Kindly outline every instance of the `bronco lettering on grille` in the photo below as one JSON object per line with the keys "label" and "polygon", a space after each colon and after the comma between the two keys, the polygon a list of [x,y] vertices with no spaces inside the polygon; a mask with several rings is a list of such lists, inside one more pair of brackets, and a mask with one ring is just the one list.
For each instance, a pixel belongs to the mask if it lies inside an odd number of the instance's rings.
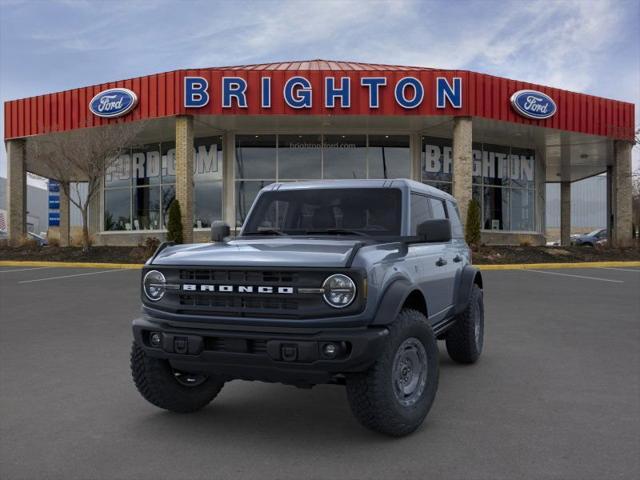
{"label": "bronco lettering on grille", "polygon": [[294,294],[294,287],[284,286],[275,287],[273,286],[261,286],[239,285],[223,285],[201,284],[183,284],[181,290],[192,292],[208,292],[231,293],[247,293],[270,294]]}

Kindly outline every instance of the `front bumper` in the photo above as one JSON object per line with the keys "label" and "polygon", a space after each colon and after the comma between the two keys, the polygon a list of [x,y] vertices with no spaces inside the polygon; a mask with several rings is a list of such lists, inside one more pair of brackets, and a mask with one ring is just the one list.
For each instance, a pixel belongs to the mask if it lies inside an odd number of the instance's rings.
{"label": "front bumper", "polygon": [[[376,359],[388,334],[387,328],[329,328],[325,329],[287,328],[233,327],[229,325],[207,326],[179,325],[150,317],[144,317],[133,320],[133,332],[135,340],[149,356],[168,360],[175,369],[193,373],[200,372],[221,375],[229,379],[259,380],[303,385],[334,382],[341,374],[365,371]],[[333,344],[337,352],[333,357],[323,352],[326,344]],[[152,342],[153,333],[159,341],[156,346]]]}

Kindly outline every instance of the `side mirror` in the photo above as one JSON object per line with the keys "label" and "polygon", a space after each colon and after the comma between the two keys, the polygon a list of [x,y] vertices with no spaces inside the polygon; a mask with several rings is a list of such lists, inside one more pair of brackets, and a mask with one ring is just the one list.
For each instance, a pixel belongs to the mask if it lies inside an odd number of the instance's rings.
{"label": "side mirror", "polygon": [[421,223],[417,226],[417,236],[424,242],[449,242],[451,239],[451,225],[449,219],[431,219],[433,220],[428,220]]}
{"label": "side mirror", "polygon": [[211,228],[211,240],[214,242],[223,242],[225,238],[230,236],[230,229],[229,225],[222,221],[213,221]]}

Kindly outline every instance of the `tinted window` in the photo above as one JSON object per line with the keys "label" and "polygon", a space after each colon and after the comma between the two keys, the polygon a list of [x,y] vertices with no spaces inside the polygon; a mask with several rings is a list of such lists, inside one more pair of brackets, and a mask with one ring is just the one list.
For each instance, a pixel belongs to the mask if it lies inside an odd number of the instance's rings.
{"label": "tinted window", "polygon": [[423,195],[412,193],[411,196],[411,204],[410,208],[411,222],[410,235],[417,235],[417,226],[421,223],[431,218],[432,218],[429,198]]}
{"label": "tinted window", "polygon": [[447,217],[445,209],[444,203],[441,199],[430,198],[431,209],[432,213],[432,218],[437,219],[446,219]]}
{"label": "tinted window", "polygon": [[261,195],[251,216],[247,220],[244,235],[258,234],[264,230],[278,230],[290,235],[303,235],[311,232],[319,234],[337,234],[336,230],[350,230],[373,236],[396,236],[400,234],[401,212],[401,194],[399,189],[342,189],[298,190],[267,192]]}
{"label": "tinted window", "polygon": [[457,206],[452,201],[447,201],[447,205],[448,209],[449,217],[451,224],[452,234],[452,238],[464,238],[463,228],[460,219],[459,212]]}

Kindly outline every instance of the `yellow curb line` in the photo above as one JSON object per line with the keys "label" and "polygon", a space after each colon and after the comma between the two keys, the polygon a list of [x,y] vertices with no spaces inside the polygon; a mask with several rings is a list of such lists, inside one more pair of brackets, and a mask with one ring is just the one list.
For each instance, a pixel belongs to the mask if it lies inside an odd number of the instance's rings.
{"label": "yellow curb line", "polygon": [[142,269],[143,264],[108,263],[73,262],[40,261],[4,261],[0,260],[0,267],[4,266],[15,267],[49,267],[56,268],[54,267],[67,268],[99,268],[122,269]]}
{"label": "yellow curb line", "polygon": [[606,261],[604,262],[587,262],[565,263],[549,263],[515,264],[507,264],[501,265],[497,264],[477,265],[475,266],[481,270],[511,270],[534,269],[575,269],[579,268],[626,267],[640,267],[640,261]]}
{"label": "yellow curb line", "polygon": [[[606,262],[587,262],[565,263],[544,263],[522,264],[481,264],[475,266],[481,270],[511,270],[534,269],[572,269],[579,268],[618,267],[640,267],[640,261],[608,261]],[[66,262],[44,261],[6,261],[0,260],[0,267],[6,266],[11,267],[27,267],[94,268],[133,269],[141,269],[143,264],[110,263]]]}

